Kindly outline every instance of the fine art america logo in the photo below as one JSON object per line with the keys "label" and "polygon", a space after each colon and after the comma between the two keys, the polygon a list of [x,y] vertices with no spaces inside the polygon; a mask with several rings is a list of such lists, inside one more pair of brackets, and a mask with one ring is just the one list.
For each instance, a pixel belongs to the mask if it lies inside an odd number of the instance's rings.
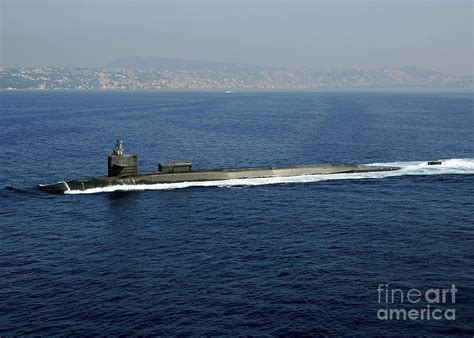
{"label": "fine art america logo", "polygon": [[380,284],[377,289],[378,297],[378,302],[381,307],[377,312],[377,318],[380,320],[455,320],[456,314],[455,307],[457,290],[453,283],[450,288],[431,288],[423,290],[414,288],[407,290],[389,287],[389,284]]}

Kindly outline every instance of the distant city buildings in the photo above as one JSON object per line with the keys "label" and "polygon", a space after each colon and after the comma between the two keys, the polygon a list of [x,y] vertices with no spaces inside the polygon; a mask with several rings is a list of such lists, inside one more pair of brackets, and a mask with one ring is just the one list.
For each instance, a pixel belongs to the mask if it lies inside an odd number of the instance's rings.
{"label": "distant city buildings", "polygon": [[16,69],[0,68],[0,90],[16,90],[20,89],[37,90],[149,90],[172,89],[199,89],[203,90],[226,89],[290,89],[309,90],[331,88],[387,88],[420,87],[442,88],[453,87],[457,88],[474,86],[472,77],[459,77],[446,75],[435,71],[411,67],[374,69],[326,70],[274,70],[268,69],[239,71],[214,69],[202,70],[169,69],[151,70],[144,70],[109,68],[79,68],[57,67],[42,67],[38,68],[24,68]]}

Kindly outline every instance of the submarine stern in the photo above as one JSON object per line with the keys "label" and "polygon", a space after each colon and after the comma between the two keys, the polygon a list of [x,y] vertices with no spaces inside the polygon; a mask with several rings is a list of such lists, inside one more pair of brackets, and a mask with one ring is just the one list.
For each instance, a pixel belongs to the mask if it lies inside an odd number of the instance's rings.
{"label": "submarine stern", "polygon": [[66,181],[62,181],[54,184],[45,185],[39,184],[38,187],[39,190],[45,192],[52,194],[62,194],[67,191],[71,190],[69,186]]}

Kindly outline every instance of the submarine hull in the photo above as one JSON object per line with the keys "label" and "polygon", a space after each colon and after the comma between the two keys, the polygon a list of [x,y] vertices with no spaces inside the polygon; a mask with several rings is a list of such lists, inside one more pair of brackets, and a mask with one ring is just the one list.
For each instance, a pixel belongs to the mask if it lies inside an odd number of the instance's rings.
{"label": "submarine hull", "polygon": [[308,175],[375,172],[399,170],[399,167],[383,166],[374,166],[351,164],[315,164],[311,165],[304,165],[273,167],[262,167],[231,169],[194,170],[187,172],[161,172],[132,175],[124,177],[110,176],[103,176],[60,182],[49,185],[39,185],[39,189],[45,192],[56,194],[62,194],[70,190],[77,190],[82,191],[95,188],[102,188],[111,186],[130,185],[147,185],[165,183],[172,183],[202,181],[214,181],[236,179],[261,178],[272,177],[286,177]]}

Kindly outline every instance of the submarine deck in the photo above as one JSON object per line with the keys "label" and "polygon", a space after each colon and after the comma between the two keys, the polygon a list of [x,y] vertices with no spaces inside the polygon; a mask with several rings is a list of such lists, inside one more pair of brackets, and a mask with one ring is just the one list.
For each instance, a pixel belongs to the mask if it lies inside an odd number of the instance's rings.
{"label": "submarine deck", "polygon": [[60,194],[70,190],[84,190],[119,185],[157,184],[162,183],[173,183],[197,181],[212,181],[236,179],[276,177],[285,177],[309,175],[335,174],[342,173],[355,173],[385,171],[391,171],[400,169],[399,167],[383,166],[376,166],[353,164],[310,164],[306,165],[276,166],[249,167],[247,168],[233,168],[193,170],[188,172],[181,172],[167,173],[163,172],[145,173],[124,177],[116,177],[102,176],[69,181],[48,185],[40,185],[39,189],[46,192]]}

